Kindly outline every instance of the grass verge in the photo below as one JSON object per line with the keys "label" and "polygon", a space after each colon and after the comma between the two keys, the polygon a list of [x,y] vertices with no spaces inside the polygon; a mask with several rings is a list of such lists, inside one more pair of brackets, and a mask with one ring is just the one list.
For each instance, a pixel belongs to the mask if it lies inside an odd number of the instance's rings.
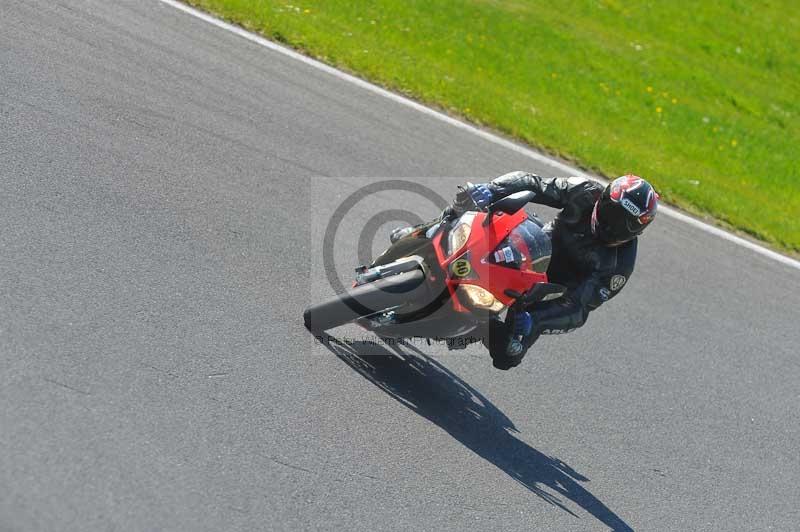
{"label": "grass verge", "polygon": [[194,5],[378,83],[500,131],[610,177],[633,171],[650,179],[666,200],[698,214],[707,214],[735,228],[793,253],[800,251],[800,66],[800,14],[791,0],[694,2],[687,0],[664,2],[610,0],[553,2],[534,0],[303,0],[187,0]]}

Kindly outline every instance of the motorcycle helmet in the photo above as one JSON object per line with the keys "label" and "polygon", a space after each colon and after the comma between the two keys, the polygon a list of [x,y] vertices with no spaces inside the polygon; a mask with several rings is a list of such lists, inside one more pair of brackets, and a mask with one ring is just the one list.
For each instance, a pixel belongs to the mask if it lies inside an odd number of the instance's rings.
{"label": "motorcycle helmet", "polygon": [[606,186],[594,207],[591,219],[591,230],[596,237],[607,245],[612,246],[627,242],[638,236],[653,221],[657,209],[659,196],[648,182],[641,177],[629,174],[616,179]]}

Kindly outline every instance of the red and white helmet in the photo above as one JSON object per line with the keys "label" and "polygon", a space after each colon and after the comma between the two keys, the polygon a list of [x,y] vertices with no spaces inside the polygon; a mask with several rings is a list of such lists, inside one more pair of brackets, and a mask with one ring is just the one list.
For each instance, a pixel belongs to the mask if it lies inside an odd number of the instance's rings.
{"label": "red and white helmet", "polygon": [[618,245],[631,240],[640,234],[653,220],[657,211],[659,196],[648,182],[639,176],[629,174],[616,179],[605,188],[594,207],[591,222],[592,233],[598,238],[609,245]]}

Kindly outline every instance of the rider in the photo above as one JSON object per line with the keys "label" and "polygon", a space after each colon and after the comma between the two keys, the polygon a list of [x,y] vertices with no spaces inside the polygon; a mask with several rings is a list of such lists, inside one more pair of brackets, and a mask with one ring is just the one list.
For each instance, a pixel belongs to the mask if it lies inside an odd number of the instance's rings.
{"label": "rider", "polygon": [[[619,177],[605,187],[597,181],[579,177],[545,179],[535,174],[518,171],[500,176],[489,183],[473,185],[458,194],[452,207],[445,210],[443,218],[456,216],[472,207],[472,203],[482,208],[503,197],[521,191],[535,192],[534,202],[562,210],[544,229],[552,238],[552,255],[547,274],[549,281],[567,286],[564,296],[556,300],[537,303],[521,311],[508,311],[505,321],[494,319],[490,321],[488,335],[484,340],[496,368],[506,370],[519,364],[530,346],[543,334],[561,334],[583,326],[590,312],[617,295],[630,278],[636,258],[637,238],[652,221],[656,213],[659,196],[647,181],[635,175]],[[414,228],[396,229],[391,236],[393,242],[411,232]]]}

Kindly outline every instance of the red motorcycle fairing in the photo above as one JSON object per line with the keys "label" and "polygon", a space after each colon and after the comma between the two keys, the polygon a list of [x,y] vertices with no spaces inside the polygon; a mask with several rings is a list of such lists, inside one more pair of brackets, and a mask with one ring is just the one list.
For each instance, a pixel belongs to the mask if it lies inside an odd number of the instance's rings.
{"label": "red motorcycle fairing", "polygon": [[466,284],[476,285],[490,292],[498,301],[507,306],[514,302],[514,298],[506,294],[506,289],[520,294],[525,293],[538,283],[549,282],[546,273],[522,268],[518,269],[493,263],[488,259],[517,226],[528,220],[528,215],[523,208],[513,214],[495,212],[490,223],[484,227],[484,221],[488,214],[481,212],[475,213],[467,242],[458,250],[450,256],[445,256],[446,246],[442,246],[445,233],[441,230],[433,237],[433,246],[442,270],[447,273],[446,285],[450,293],[454,311],[469,313],[471,310],[462,305],[455,293],[459,285]]}

